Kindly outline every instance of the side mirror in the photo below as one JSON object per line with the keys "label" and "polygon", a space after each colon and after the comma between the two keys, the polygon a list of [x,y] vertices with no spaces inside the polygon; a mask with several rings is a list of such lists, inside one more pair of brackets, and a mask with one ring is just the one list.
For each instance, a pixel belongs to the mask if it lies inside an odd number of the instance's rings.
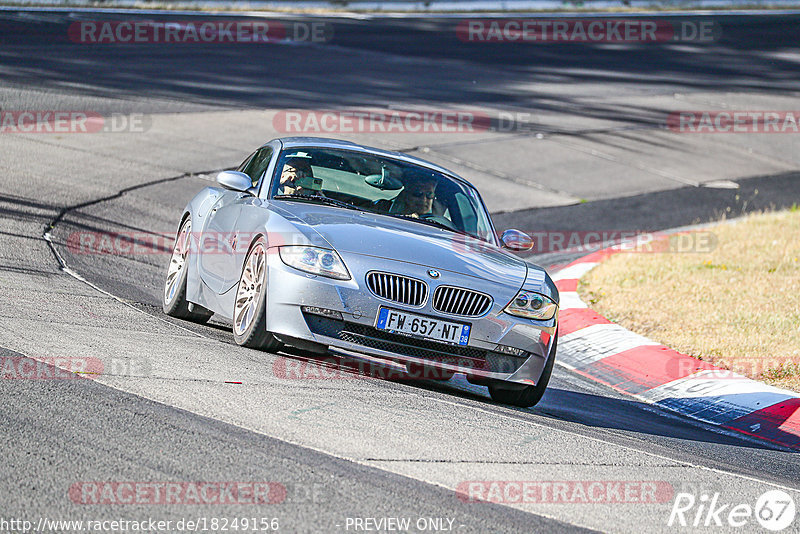
{"label": "side mirror", "polygon": [[504,231],[500,239],[502,246],[508,249],[518,251],[524,251],[532,249],[534,244],[533,239],[523,232],[515,229],[509,229]]}
{"label": "side mirror", "polygon": [[219,184],[226,189],[243,192],[247,192],[253,185],[250,177],[243,173],[235,171],[223,171],[218,174],[216,179]]}

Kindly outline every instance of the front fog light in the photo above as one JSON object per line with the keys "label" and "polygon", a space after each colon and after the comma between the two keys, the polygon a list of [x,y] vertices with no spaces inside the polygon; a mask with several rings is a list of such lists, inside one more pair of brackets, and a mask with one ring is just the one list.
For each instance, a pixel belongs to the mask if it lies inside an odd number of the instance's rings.
{"label": "front fog light", "polygon": [[521,291],[504,310],[505,312],[516,316],[539,320],[548,320],[553,318],[558,308],[557,304],[547,297],[530,291]]}
{"label": "front fog light", "polygon": [[301,311],[304,313],[322,316],[342,321],[343,319],[341,312],[334,310],[311,306],[301,306]]}

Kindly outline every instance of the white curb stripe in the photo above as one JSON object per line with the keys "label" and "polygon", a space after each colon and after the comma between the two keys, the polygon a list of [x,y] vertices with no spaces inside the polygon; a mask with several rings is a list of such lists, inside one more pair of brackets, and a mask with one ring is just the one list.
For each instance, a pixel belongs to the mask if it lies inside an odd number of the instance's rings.
{"label": "white curb stripe", "polygon": [[555,281],[566,279],[579,279],[598,264],[597,262],[584,262],[569,266],[561,270],[551,278]]}
{"label": "white curb stripe", "polygon": [[559,308],[563,310],[581,308],[587,308],[587,304],[581,300],[577,292],[560,292],[559,295],[560,299]]}
{"label": "white curb stripe", "polygon": [[569,365],[580,368],[607,357],[644,345],[659,345],[657,343],[615,324],[595,324],[559,338],[559,357]]}
{"label": "white curb stripe", "polygon": [[705,370],[684,378],[670,382],[643,393],[639,396],[649,401],[668,406],[681,413],[715,424],[723,424],[758,410],[763,409],[796,396],[793,392],[773,387],[736,374],[717,370]]}

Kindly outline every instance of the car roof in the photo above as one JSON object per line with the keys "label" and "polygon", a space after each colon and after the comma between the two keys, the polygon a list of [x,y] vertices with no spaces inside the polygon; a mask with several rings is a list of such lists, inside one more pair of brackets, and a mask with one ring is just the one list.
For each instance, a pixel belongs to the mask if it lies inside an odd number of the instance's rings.
{"label": "car roof", "polygon": [[282,145],[284,149],[299,148],[333,148],[373,154],[388,157],[428,168],[465,182],[469,184],[469,182],[453,172],[445,168],[419,158],[400,152],[391,151],[357,144],[349,141],[329,138],[315,137],[284,137],[272,141],[279,141]]}

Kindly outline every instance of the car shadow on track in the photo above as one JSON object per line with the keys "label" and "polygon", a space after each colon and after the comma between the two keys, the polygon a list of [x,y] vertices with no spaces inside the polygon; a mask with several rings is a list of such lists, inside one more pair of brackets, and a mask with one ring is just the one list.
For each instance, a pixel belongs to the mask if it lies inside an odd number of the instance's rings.
{"label": "car shadow on track", "polygon": [[[547,391],[542,401],[534,410],[543,416],[574,422],[599,428],[616,430],[628,433],[647,434],[672,439],[696,441],[756,449],[773,450],[777,447],[765,441],[745,439],[734,434],[722,433],[715,427],[666,410],[658,406],[631,399],[622,399],[551,387]],[[792,435],[786,434],[783,438],[790,439]]]}
{"label": "car shadow on track", "polygon": [[[778,446],[752,439],[746,439],[733,433],[722,433],[719,429],[669,411],[658,406],[631,399],[619,398],[614,392],[607,396],[567,389],[551,385],[538,405],[533,408],[524,409],[497,403],[489,397],[486,388],[469,383],[460,373],[448,381],[421,378],[404,372],[401,366],[382,365],[377,362],[355,359],[347,359],[329,354],[318,354],[287,347],[281,351],[273,368],[278,378],[329,380],[349,379],[354,380],[376,380],[451,396],[454,402],[461,400],[518,412],[520,416],[532,415],[595,428],[618,431],[629,435],[644,434],[661,438],[774,451]],[[773,436],[780,438],[778,430]]]}

